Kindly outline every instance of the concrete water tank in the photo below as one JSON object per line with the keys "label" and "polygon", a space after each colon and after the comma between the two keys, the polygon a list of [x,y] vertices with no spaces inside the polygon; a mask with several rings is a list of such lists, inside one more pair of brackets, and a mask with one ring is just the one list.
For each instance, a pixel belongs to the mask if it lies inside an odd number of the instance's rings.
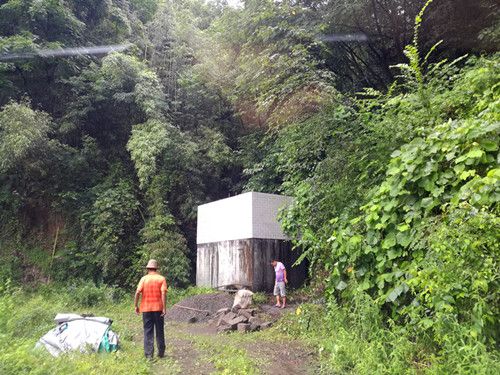
{"label": "concrete water tank", "polygon": [[279,211],[292,202],[292,197],[264,193],[250,192],[198,206],[197,243],[197,264],[196,281],[197,285],[218,288],[237,286],[246,286],[255,291],[272,291],[274,284],[274,271],[270,263],[272,259],[278,259],[284,263],[287,269],[289,284],[294,287],[298,286],[304,281],[307,271],[305,265],[291,267],[299,255],[298,251],[292,249],[290,240],[283,231],[278,220]]}

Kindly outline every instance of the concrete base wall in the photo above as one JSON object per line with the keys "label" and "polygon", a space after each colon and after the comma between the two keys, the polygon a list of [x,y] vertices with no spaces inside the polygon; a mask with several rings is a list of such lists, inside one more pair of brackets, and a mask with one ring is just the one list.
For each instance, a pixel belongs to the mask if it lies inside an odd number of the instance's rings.
{"label": "concrete base wall", "polygon": [[197,251],[197,268],[196,281],[197,285],[217,288],[235,285],[246,286],[255,291],[272,291],[274,286],[274,270],[270,263],[272,259],[279,259],[287,269],[289,283],[290,287],[299,287],[304,281],[307,274],[307,268],[305,264],[295,267],[291,267],[300,254],[296,251],[291,251],[291,243],[285,240],[265,239],[245,239],[243,240],[233,240],[202,244],[198,244]]}

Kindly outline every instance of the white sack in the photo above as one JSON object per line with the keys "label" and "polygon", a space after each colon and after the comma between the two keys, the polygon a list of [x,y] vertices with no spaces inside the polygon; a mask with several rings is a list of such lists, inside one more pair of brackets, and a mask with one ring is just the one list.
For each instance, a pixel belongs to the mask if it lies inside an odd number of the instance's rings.
{"label": "white sack", "polygon": [[[84,317],[74,314],[57,314],[55,320],[59,323],[57,327],[51,330],[46,334],[37,342],[36,347],[44,346],[48,350],[50,354],[56,357],[63,353],[77,350],[81,352],[88,352],[92,351],[97,352],[104,335],[111,324],[111,319],[103,317]],[[117,336],[115,334],[112,341],[118,341]]]}
{"label": "white sack", "polygon": [[238,304],[240,308],[244,309],[251,305],[252,303],[252,297],[254,293],[249,290],[241,289],[236,293],[233,305],[234,308]]}

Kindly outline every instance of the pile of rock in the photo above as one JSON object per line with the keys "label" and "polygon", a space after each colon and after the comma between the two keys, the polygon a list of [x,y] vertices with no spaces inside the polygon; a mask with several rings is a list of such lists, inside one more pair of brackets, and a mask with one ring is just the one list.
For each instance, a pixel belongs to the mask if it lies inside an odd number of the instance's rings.
{"label": "pile of rock", "polygon": [[201,323],[206,322],[213,317],[218,310],[232,305],[233,297],[227,293],[208,293],[189,297],[179,302],[167,310],[165,317],[166,321],[171,321],[195,323]]}
{"label": "pile of rock", "polygon": [[243,333],[256,331],[267,328],[271,326],[271,322],[263,322],[259,317],[255,316],[256,310],[251,308],[242,309],[236,306],[231,309],[225,308],[218,310],[213,321],[217,327],[217,332],[222,333],[234,331],[236,330]]}

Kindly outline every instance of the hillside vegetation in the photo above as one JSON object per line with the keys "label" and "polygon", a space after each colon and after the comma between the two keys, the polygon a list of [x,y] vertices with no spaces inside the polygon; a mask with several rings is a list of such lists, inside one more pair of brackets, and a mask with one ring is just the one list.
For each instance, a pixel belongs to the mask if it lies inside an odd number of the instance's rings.
{"label": "hillside vegetation", "polygon": [[[310,266],[310,281],[302,293],[310,300],[272,329],[274,333],[312,345],[319,356],[321,371],[330,374],[414,373],[493,374],[499,373],[500,196],[500,106],[499,9],[495,0],[441,0],[417,1],[383,0],[246,0],[236,9],[222,1],[182,0],[64,1],[0,0],[0,370],[9,373],[31,372],[40,358],[27,353],[59,308],[81,309],[86,303],[104,314],[110,311],[126,321],[128,307],[124,298],[136,283],[148,258],[158,259],[170,285],[183,289],[193,283],[196,248],[196,207],[201,204],[249,190],[290,195],[296,198],[291,208],[281,213],[281,223]],[[109,357],[96,364],[85,358],[74,359],[82,372],[101,372],[110,367],[144,373],[155,370],[143,361],[129,336],[123,350],[135,354],[122,363],[120,357]],[[47,50],[118,44],[121,50],[101,54],[51,55]],[[70,372],[70,365],[45,359],[38,372]],[[24,300],[29,309],[14,310]]]}

